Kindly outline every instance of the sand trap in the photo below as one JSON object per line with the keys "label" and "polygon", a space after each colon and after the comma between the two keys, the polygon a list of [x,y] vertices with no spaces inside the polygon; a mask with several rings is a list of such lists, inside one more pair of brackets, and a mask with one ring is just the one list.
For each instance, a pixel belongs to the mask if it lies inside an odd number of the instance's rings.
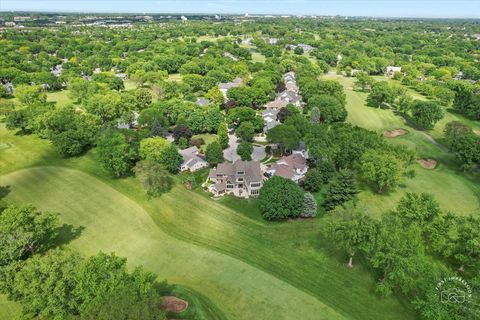
{"label": "sand trap", "polygon": [[475,130],[477,129],[473,130],[473,131],[476,135],[480,135],[480,130]]}
{"label": "sand trap", "polygon": [[401,128],[390,131],[384,131],[384,133],[383,133],[385,137],[392,138],[400,136],[402,136],[408,133],[408,131],[404,129]]}
{"label": "sand trap", "polygon": [[416,160],[423,168],[428,169],[434,169],[436,167],[437,163],[437,161],[433,159],[418,159]]}
{"label": "sand trap", "polygon": [[170,312],[174,312],[178,313],[184,311],[188,306],[188,302],[174,296],[164,296],[160,307],[163,311]]}

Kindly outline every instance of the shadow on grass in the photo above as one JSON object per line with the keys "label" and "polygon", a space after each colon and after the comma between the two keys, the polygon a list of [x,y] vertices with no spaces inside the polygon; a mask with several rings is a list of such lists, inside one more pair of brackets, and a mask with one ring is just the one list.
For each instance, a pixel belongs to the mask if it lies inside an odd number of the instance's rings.
{"label": "shadow on grass", "polygon": [[84,226],[75,227],[75,226],[68,224],[63,224],[62,226],[58,227],[56,231],[57,231],[58,235],[54,241],[52,243],[51,248],[57,247],[61,247],[67,245],[72,241],[79,238],[81,234],[85,228]]}

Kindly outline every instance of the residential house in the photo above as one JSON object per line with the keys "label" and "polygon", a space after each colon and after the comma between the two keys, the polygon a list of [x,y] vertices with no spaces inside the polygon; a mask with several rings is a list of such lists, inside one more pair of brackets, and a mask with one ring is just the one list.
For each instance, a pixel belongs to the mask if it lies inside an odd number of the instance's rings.
{"label": "residential house", "polygon": [[266,134],[271,129],[275,127],[281,123],[277,120],[277,115],[279,111],[279,109],[275,109],[267,108],[267,109],[263,111],[262,116],[264,120],[264,124],[263,133]]}
{"label": "residential house", "polygon": [[203,168],[208,167],[208,163],[203,157],[199,155],[199,151],[197,147],[195,146],[179,151],[183,159],[182,161],[180,169],[182,171],[187,171],[194,172]]}
{"label": "residential house", "polygon": [[127,80],[127,74],[125,73],[115,73],[114,76],[118,78],[119,78],[124,81]]}
{"label": "residential house", "polygon": [[284,178],[289,179],[297,183],[303,179],[308,169],[306,158],[302,152],[295,152],[288,156],[283,157],[273,164],[265,171],[268,176],[280,176]]}
{"label": "residential house", "polygon": [[217,165],[215,169],[210,170],[208,178],[213,183],[207,189],[216,196],[222,196],[226,194],[233,194],[234,196],[248,198],[257,196],[263,184],[263,180],[264,180],[259,162],[255,161],[244,161],[238,160],[232,164],[232,163],[225,162]]}
{"label": "residential house", "polygon": [[386,74],[387,76],[391,76],[397,72],[401,72],[401,67],[391,66],[387,66],[386,70]]}
{"label": "residential house", "polygon": [[210,103],[211,102],[207,99],[203,97],[199,97],[198,99],[197,97],[196,103],[198,106],[203,107],[208,106]]}
{"label": "residential house", "polygon": [[301,107],[302,105],[301,100],[301,96],[297,93],[293,91],[291,91],[285,90],[277,95],[277,99],[285,102],[288,104],[292,104],[296,106],[297,107]]}
{"label": "residential house", "polygon": [[[13,96],[14,88],[14,87],[12,83],[8,82],[2,85],[4,86],[4,87],[7,92],[7,94],[11,96],[12,94]],[[1,81],[0,83],[1,85]]]}
{"label": "residential house", "polygon": [[232,88],[241,86],[243,81],[242,80],[241,78],[237,77],[232,82],[224,83],[219,83],[219,88],[220,90],[223,94],[225,98],[226,98],[228,90]]}
{"label": "residential house", "polygon": [[63,70],[63,68],[62,64],[57,64],[59,65],[55,65],[51,70],[51,72],[54,76],[59,77],[61,74]]}
{"label": "residential house", "polygon": [[268,102],[265,106],[267,109],[274,109],[278,110],[287,106],[288,104],[288,102],[278,99],[276,99],[276,100]]}
{"label": "residential house", "polygon": [[278,39],[276,38],[269,38],[268,40],[269,44],[274,45],[276,45],[278,43]]}

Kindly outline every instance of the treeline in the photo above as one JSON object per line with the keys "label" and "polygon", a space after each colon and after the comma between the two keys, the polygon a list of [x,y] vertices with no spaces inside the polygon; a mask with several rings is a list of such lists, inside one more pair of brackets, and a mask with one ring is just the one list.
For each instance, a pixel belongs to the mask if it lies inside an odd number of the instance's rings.
{"label": "treeline", "polygon": [[[411,303],[422,319],[433,320],[464,319],[475,319],[480,317],[479,301],[480,279],[478,272],[480,265],[480,219],[472,216],[460,216],[443,212],[432,195],[425,193],[420,194],[406,193],[395,210],[383,214],[378,221],[368,215],[351,208],[333,211],[327,216],[328,226],[325,234],[337,247],[348,255],[348,266],[353,267],[353,260],[362,260],[371,270],[377,280],[375,291],[382,296],[397,295],[405,298]],[[465,294],[465,300],[460,303],[447,301],[450,290],[459,290]],[[468,288],[449,280],[453,277],[461,277],[467,281]]]}
{"label": "treeline", "polygon": [[145,319],[157,320],[165,319],[165,313],[160,310],[162,289],[165,292],[165,286],[156,281],[157,276],[137,266],[131,273],[127,268],[126,259],[110,254],[102,253],[86,258],[72,250],[55,248],[58,243],[60,227],[57,214],[39,211],[31,205],[17,206],[11,205],[0,211],[0,293],[5,294],[8,298],[21,304],[23,318],[70,319]]}

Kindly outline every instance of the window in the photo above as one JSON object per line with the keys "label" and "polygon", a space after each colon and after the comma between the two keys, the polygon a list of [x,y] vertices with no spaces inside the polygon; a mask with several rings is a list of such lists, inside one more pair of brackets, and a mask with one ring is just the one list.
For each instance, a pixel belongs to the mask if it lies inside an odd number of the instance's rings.
{"label": "window", "polygon": [[234,186],[231,184],[227,184],[226,188],[229,189],[233,189]]}
{"label": "window", "polygon": [[251,188],[257,188],[261,186],[261,183],[251,183]]}
{"label": "window", "polygon": [[237,175],[243,175],[246,174],[242,171],[239,171],[238,170]]}
{"label": "window", "polygon": [[238,183],[239,182],[243,182],[245,180],[242,178],[237,178]]}
{"label": "window", "polygon": [[259,193],[259,189],[254,189],[252,190],[251,190],[250,194],[253,195],[258,195]]}

